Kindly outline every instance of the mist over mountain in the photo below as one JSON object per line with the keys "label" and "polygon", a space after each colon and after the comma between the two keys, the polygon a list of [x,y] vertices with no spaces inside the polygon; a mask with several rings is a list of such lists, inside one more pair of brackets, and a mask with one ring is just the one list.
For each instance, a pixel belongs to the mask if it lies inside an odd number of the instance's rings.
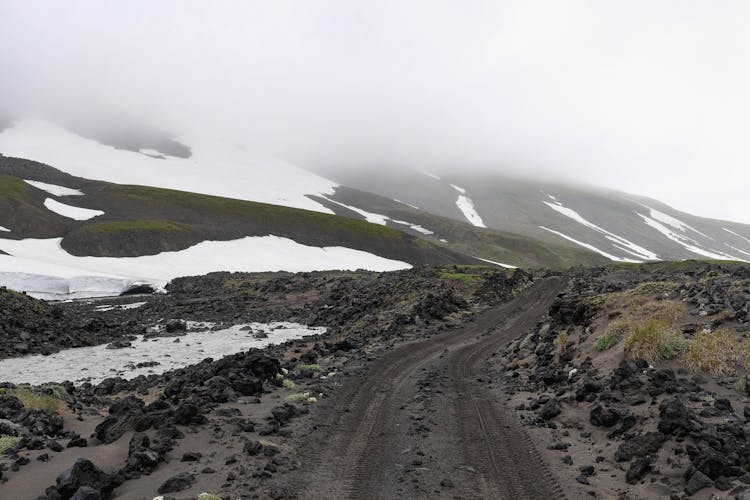
{"label": "mist over mountain", "polygon": [[[105,2],[2,2],[1,64],[6,77],[0,81],[0,107],[17,116],[38,114],[63,121],[118,116],[178,135],[208,134],[250,146],[259,152],[311,168],[329,165],[391,164],[426,170],[479,171],[564,177],[663,200],[686,212],[750,223],[742,185],[747,182],[746,119],[750,106],[745,2],[727,2],[711,7],[681,2],[630,2],[623,7],[586,1],[569,3],[475,2],[464,6],[451,2],[380,2],[372,5],[332,2],[159,2],[136,1],[121,5]],[[734,179],[711,189],[704,188],[707,172],[720,179]]]}

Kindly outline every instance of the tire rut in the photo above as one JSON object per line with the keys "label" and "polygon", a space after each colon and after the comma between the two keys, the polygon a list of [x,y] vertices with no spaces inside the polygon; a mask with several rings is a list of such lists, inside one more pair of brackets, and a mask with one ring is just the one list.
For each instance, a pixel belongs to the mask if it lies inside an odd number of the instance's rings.
{"label": "tire rut", "polygon": [[447,461],[459,459],[479,472],[478,485],[481,498],[506,499],[564,498],[563,492],[550,472],[514,413],[495,400],[494,396],[476,381],[481,368],[491,353],[534,325],[543,316],[563,284],[559,279],[538,281],[511,301],[486,311],[459,331],[403,345],[385,354],[370,365],[368,371],[359,379],[352,379],[333,400],[329,439],[315,452],[310,450],[303,454],[303,463],[310,463],[297,482],[298,498],[354,499],[395,497],[398,489],[393,471],[395,451],[399,446],[404,430],[399,424],[404,418],[399,411],[412,394],[420,371],[430,364],[445,365],[449,380],[446,392],[450,404],[440,410],[448,413],[448,428],[435,427],[438,434],[456,433],[461,436],[460,450],[455,450],[456,457],[441,457]]}

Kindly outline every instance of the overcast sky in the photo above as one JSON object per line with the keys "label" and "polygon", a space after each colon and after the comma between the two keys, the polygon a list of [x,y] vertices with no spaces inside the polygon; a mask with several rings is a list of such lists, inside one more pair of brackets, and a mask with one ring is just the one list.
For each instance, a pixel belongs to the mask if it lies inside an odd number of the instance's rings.
{"label": "overcast sky", "polygon": [[0,105],[26,109],[124,113],[172,130],[208,131],[246,142],[302,165],[391,164],[433,170],[486,168],[561,175],[660,199],[680,209],[700,215],[750,222],[750,140],[750,1],[666,1],[408,1],[305,0],[223,1],[67,1],[0,0]]}

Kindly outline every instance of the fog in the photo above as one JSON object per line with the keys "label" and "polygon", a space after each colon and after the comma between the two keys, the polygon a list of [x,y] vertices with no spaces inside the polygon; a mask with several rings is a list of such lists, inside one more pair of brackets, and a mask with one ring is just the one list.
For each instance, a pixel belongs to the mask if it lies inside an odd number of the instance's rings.
{"label": "fog", "polygon": [[250,1],[59,1],[1,0],[0,5],[0,112],[7,115],[44,114],[67,118],[120,116],[181,134],[216,134],[311,168],[332,165],[348,168],[379,164],[436,171],[477,169],[569,178],[654,197],[694,214],[750,222],[748,146],[750,99],[750,2],[632,1],[390,1],[360,2],[348,0]]}

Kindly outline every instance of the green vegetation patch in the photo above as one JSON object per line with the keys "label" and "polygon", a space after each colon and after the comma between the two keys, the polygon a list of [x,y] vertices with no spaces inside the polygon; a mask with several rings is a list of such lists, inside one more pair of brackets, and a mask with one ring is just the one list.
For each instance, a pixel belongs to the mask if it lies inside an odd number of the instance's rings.
{"label": "green vegetation patch", "polygon": [[222,500],[222,498],[216,494],[204,492],[205,493],[201,493],[198,497],[198,500]]}
{"label": "green vegetation patch", "polygon": [[190,226],[186,224],[182,224],[169,221],[149,220],[144,220],[140,221],[120,221],[102,222],[91,224],[88,229],[95,233],[110,235],[127,232],[180,232],[192,230]]}
{"label": "green vegetation patch", "polygon": [[702,332],[697,334],[690,343],[685,356],[686,365],[692,372],[709,372],[716,375],[724,374],[747,361],[744,357],[744,353],[735,333],[725,329],[721,329],[714,332]]}
{"label": "green vegetation patch", "polygon": [[348,232],[399,240],[409,236],[401,231],[382,225],[369,223],[365,221],[307,210],[283,206],[187,192],[151,187],[127,185],[112,185],[108,188],[117,194],[133,198],[145,203],[154,202],[182,206],[188,211],[193,210],[203,212],[209,211],[242,217],[246,219],[261,222],[268,226],[273,226],[281,228],[296,225],[300,227],[319,228],[332,232]]}
{"label": "green vegetation patch", "polygon": [[669,322],[658,318],[652,318],[645,321],[633,324],[630,332],[625,339],[624,347],[629,356],[634,359],[643,359],[652,365],[661,360],[672,359],[679,355],[686,348],[686,342],[683,338]]}
{"label": "green vegetation patch", "polygon": [[616,330],[611,329],[596,339],[594,346],[596,350],[601,351],[607,350],[615,346],[619,342],[620,336]]}
{"label": "green vegetation patch", "polygon": [[46,394],[40,392],[27,387],[20,386],[7,392],[20,400],[26,409],[35,409],[53,411],[51,412],[59,413],[60,407],[60,399],[54,395]]}
{"label": "green vegetation patch", "polygon": [[20,178],[6,175],[0,175],[0,199],[9,199],[22,200],[27,198],[27,189],[28,185]]}
{"label": "green vegetation patch", "polygon": [[463,283],[472,283],[477,282],[480,278],[479,276],[472,274],[468,274],[460,272],[450,272],[444,271],[440,273],[440,279],[450,280],[454,280],[459,281]]}
{"label": "green vegetation patch", "polygon": [[0,435],[0,453],[3,453],[8,450],[15,448],[21,442],[23,438],[19,436]]}

